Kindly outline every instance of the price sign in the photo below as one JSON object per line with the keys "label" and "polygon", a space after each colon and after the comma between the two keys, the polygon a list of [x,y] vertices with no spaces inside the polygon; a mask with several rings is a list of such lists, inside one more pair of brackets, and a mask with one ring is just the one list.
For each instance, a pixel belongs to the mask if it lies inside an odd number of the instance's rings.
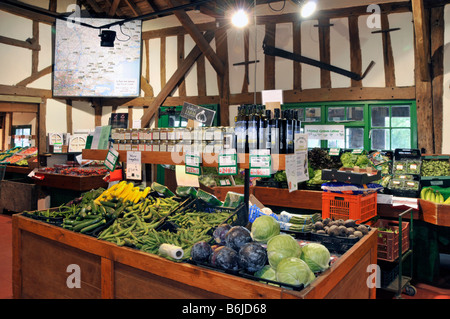
{"label": "price sign", "polygon": [[271,177],[271,159],[270,150],[252,150],[249,156],[249,169],[251,177]]}
{"label": "price sign", "polygon": [[140,180],[142,179],[142,173],[141,156],[141,152],[132,151],[128,151],[127,154],[127,162],[126,177],[127,179]]}
{"label": "price sign", "polygon": [[107,154],[107,156],[104,162],[104,165],[108,170],[113,171],[114,171],[116,165],[118,160],[119,155],[118,151],[117,151],[112,148],[110,148]]}
{"label": "price sign", "polygon": [[238,173],[237,164],[237,157],[236,150],[234,149],[225,149],[220,152],[218,158],[218,171],[219,175],[235,175]]}
{"label": "price sign", "polygon": [[201,173],[201,166],[200,168],[201,158],[198,152],[187,152],[185,156],[185,170],[186,174],[197,175],[198,177]]}

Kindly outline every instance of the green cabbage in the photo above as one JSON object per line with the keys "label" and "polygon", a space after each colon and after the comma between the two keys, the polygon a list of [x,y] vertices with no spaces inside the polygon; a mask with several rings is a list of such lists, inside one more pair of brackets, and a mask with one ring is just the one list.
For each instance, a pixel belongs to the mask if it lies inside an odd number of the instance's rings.
{"label": "green cabbage", "polygon": [[303,284],[305,287],[315,279],[315,275],[304,261],[298,258],[294,257],[289,257],[281,260],[278,265],[276,272],[277,281],[288,284],[293,285],[298,285]]}
{"label": "green cabbage", "polygon": [[275,236],[280,234],[280,225],[277,220],[273,217],[268,215],[261,215],[253,221],[251,228],[251,235],[253,240],[258,242],[265,243],[271,238]]}
{"label": "green cabbage", "polygon": [[254,276],[260,278],[269,280],[276,281],[276,273],[274,269],[269,265],[265,265],[263,268],[258,271],[254,273]]}
{"label": "green cabbage", "polygon": [[267,243],[267,254],[270,265],[277,271],[277,266],[280,261],[284,258],[289,257],[295,257],[299,258],[301,254],[301,247],[297,241],[291,236],[286,234],[282,234],[272,237]]}
{"label": "green cabbage", "polygon": [[317,243],[308,243],[302,247],[302,250],[300,258],[306,263],[313,272],[319,272],[323,271],[329,267],[330,256],[330,252],[324,245]]}

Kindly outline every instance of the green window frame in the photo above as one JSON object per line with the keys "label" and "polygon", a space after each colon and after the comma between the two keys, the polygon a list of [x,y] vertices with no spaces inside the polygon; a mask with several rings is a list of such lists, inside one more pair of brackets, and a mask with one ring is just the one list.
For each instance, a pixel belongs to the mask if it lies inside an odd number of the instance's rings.
{"label": "green window frame", "polygon": [[296,103],[283,104],[281,109],[295,109],[299,110],[299,117],[302,121],[302,129],[306,125],[344,125],[345,129],[345,140],[341,141],[309,140],[309,148],[315,147],[328,148],[334,147],[347,149],[382,150],[393,150],[396,148],[417,148],[417,122],[416,105],[415,100],[381,100],[379,101],[350,101],[328,102]]}

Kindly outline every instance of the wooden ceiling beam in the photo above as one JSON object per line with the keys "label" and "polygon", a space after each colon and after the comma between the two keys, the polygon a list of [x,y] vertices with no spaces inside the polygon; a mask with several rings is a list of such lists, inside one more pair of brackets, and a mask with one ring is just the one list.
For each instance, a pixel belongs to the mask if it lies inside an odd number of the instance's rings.
{"label": "wooden ceiling beam", "polygon": [[99,6],[95,0],[85,0],[90,7],[97,13],[104,13],[104,10]]}
{"label": "wooden ceiling beam", "polygon": [[418,56],[420,79],[423,81],[429,81],[430,77],[429,66],[429,53],[427,42],[425,37],[427,36],[426,30],[425,17],[425,11],[424,7],[423,0],[412,0],[412,9],[414,25],[415,36],[415,40],[416,52]]}
{"label": "wooden ceiling beam", "polygon": [[114,0],[112,4],[109,9],[108,14],[110,16],[114,16],[116,14],[118,7],[120,3],[120,0]]}
{"label": "wooden ceiling beam", "polygon": [[[205,55],[215,70],[219,75],[223,75],[225,71],[225,66],[205,39],[202,34],[197,27],[184,10],[177,10],[173,12],[183,26],[191,36],[197,45]],[[176,0],[165,0],[168,5],[172,7],[180,6],[180,3]]]}
{"label": "wooden ceiling beam", "polygon": [[126,4],[130,9],[133,13],[135,17],[142,15],[142,13],[138,6],[136,5],[134,1],[126,0],[124,0]]}
{"label": "wooden ceiling beam", "polygon": [[[4,11],[23,17],[36,21],[49,24],[53,24],[55,22],[55,18],[51,16],[56,14],[55,13],[44,9],[17,1],[12,1],[12,3],[16,3],[20,5],[20,7],[15,5],[0,1],[0,10]],[[30,8],[29,10],[26,8]]]}
{"label": "wooden ceiling beam", "polygon": [[[196,45],[187,56],[183,61],[178,68],[146,110],[141,118],[141,127],[147,127],[155,114],[164,101],[173,91],[180,81],[186,74],[191,68],[197,59],[202,53],[202,51],[198,45]],[[205,41],[209,44],[209,42],[213,39],[214,35],[214,31],[207,31],[204,37]]]}

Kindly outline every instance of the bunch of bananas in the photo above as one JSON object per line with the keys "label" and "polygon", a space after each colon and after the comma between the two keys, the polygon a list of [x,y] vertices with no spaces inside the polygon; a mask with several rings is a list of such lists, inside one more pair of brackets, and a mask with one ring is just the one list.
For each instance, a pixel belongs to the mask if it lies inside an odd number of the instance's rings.
{"label": "bunch of bananas", "polygon": [[430,187],[425,187],[427,188],[422,188],[420,195],[420,198],[426,200],[431,201],[438,204],[450,204],[450,197],[445,200],[444,202],[444,198],[442,194],[438,191],[437,191]]}
{"label": "bunch of bananas", "polygon": [[149,186],[142,190],[137,186],[133,186],[135,185],[131,182],[122,181],[107,189],[99,196],[94,201],[97,205],[101,205],[101,201],[108,201],[112,199],[120,199],[124,202],[129,201],[133,203],[137,203],[141,199],[147,196],[151,189]]}

